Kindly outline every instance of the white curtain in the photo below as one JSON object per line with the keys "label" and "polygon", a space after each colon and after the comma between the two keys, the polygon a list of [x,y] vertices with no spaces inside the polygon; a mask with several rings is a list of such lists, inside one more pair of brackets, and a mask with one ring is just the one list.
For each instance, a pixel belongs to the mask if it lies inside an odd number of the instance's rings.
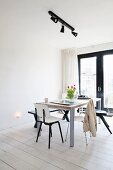
{"label": "white curtain", "polygon": [[78,63],[77,54],[75,49],[65,49],[67,50],[62,50],[61,54],[62,56],[62,80],[63,81],[62,84],[62,93],[66,93],[65,92],[68,86],[74,85],[75,83],[77,90],[78,88]]}

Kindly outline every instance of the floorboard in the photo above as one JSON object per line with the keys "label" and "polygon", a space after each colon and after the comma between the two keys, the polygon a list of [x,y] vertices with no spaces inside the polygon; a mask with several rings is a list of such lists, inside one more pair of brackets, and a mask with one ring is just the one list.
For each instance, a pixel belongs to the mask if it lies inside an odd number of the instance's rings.
{"label": "floorboard", "polygon": [[[62,143],[60,136],[58,127],[55,125],[53,125],[53,136],[51,140],[51,149],[48,149],[48,130],[47,126],[43,126],[41,134],[37,143],[35,142],[37,133],[37,129],[33,128],[33,122],[27,123],[23,125],[17,126],[0,131],[0,170],[57,170],[94,170],[98,168],[100,170],[113,170],[113,135],[109,133],[105,126],[104,126],[102,122],[98,125],[97,136],[93,137],[87,136],[88,140],[88,147],[85,143],[85,139],[82,127],[82,123],[78,122],[75,122],[75,144],[73,148],[69,147],[69,134],[66,142]],[[62,120],[61,124],[64,137],[65,136],[67,127],[67,122]],[[113,131],[113,118],[109,117],[107,120],[110,126],[112,133]]]}

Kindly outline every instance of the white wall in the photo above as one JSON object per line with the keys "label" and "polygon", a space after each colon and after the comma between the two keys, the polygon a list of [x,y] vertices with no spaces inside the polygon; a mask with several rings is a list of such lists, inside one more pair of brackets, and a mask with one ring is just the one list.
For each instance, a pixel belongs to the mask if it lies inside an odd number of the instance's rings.
{"label": "white wall", "polygon": [[[35,50],[33,47],[29,48],[25,48],[24,50],[18,48],[14,50],[7,47],[3,50],[0,53],[0,120],[1,118],[0,124],[0,128],[5,128],[21,122],[29,109],[30,111],[33,107],[33,103],[36,102],[43,101],[44,98],[47,97],[50,99],[54,99],[58,97],[60,93],[61,89],[61,58],[59,54],[59,51],[50,47],[44,46],[38,46]],[[22,116],[19,120],[16,120],[15,116],[15,112],[21,112]],[[25,118],[26,120],[26,115]]]}
{"label": "white wall", "polygon": [[[56,98],[60,95],[62,86],[61,81],[62,77],[61,76],[61,60],[60,51],[44,42],[44,38],[42,34],[42,40],[38,36],[38,31],[30,27],[28,20],[30,16],[28,16],[28,19],[26,14],[21,16],[21,9],[18,14],[18,9],[10,8],[10,5],[5,2],[0,7],[0,130],[29,121],[34,121],[33,116],[29,115],[26,111],[33,109],[33,103],[36,102],[43,101],[44,98],[47,97],[51,100]],[[16,111],[21,113],[21,117],[17,119],[15,116]],[[22,13],[25,11],[23,9]]]}

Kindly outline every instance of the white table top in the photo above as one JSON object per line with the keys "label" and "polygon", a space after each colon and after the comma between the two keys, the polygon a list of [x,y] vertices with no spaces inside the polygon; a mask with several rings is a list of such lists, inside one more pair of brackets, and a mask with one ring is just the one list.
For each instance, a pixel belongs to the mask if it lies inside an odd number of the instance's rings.
{"label": "white table top", "polygon": [[76,101],[71,103],[67,102],[62,103],[61,100],[56,101],[58,100],[54,101],[52,101],[47,103],[43,103],[47,105],[51,108],[55,108],[65,110],[70,110],[81,107],[81,106],[86,105],[87,105],[87,104],[89,100],[76,100]]}

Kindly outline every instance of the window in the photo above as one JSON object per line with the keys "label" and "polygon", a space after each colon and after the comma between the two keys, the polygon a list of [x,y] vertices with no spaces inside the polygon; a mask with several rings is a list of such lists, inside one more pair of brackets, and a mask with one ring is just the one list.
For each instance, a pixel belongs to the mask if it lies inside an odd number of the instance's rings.
{"label": "window", "polygon": [[112,72],[113,68],[113,50],[108,50],[110,51],[105,51],[78,55],[79,76],[79,80],[80,94],[85,94],[89,96],[90,97],[97,97],[101,98],[102,104],[102,109],[105,108],[113,109],[113,76]]}

